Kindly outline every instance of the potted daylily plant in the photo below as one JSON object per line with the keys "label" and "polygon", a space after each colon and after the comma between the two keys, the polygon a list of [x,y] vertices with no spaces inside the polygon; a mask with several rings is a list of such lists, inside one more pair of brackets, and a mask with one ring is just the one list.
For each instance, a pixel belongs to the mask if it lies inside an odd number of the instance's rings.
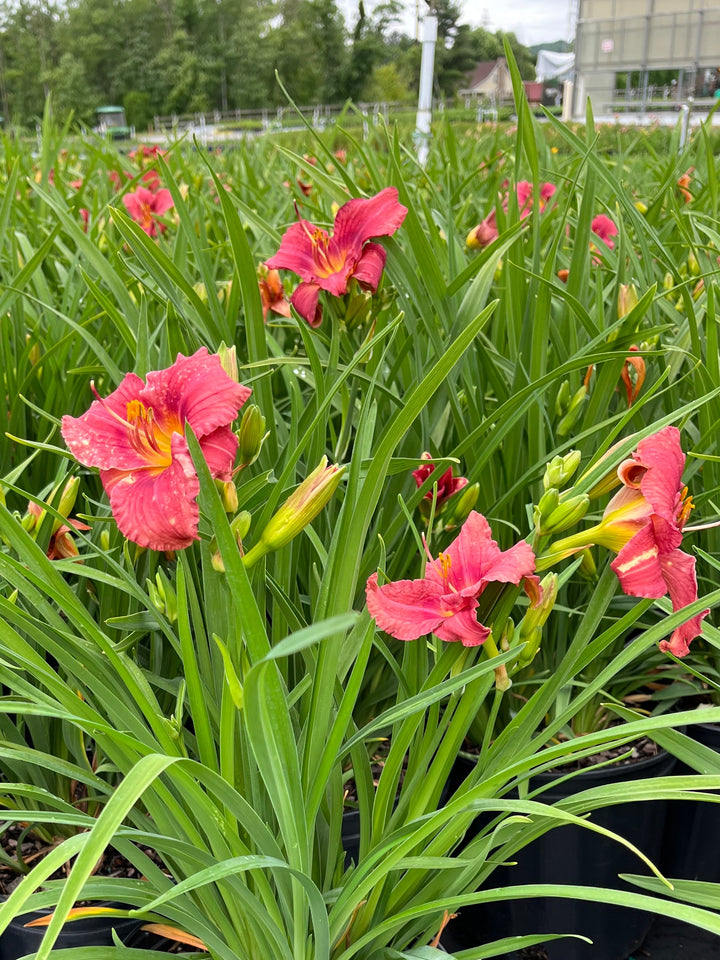
{"label": "potted daylily plant", "polygon": [[[537,775],[648,735],[675,744],[688,717],[622,715],[620,724],[568,740],[552,739],[614,676],[720,600],[718,590],[645,628],[646,599],[616,615],[617,574],[602,560],[563,660],[518,702],[512,694],[566,613],[556,599],[579,559],[553,548],[582,518],[584,499],[606,472],[669,424],[708,418],[712,394],[699,373],[686,405],[672,392],[610,459],[542,503],[539,528],[527,519],[551,446],[545,428],[559,417],[570,431],[583,407],[591,420],[579,438],[587,457],[627,427],[626,411],[609,411],[647,294],[629,315],[604,322],[604,268],[629,235],[592,252],[593,182],[579,201],[573,186],[597,158],[567,130],[578,169],[558,171],[565,197],[543,189],[531,120],[523,114],[512,175],[519,188],[526,158],[532,170],[532,208],[495,168],[487,192],[507,194],[507,229],[472,260],[461,243],[469,208],[466,173],[438,153],[425,172],[416,172],[396,143],[358,145],[359,180],[342,166],[315,178],[307,219],[295,212],[265,153],[253,179],[232,151],[198,177],[181,150],[169,159],[187,192],[160,156],[156,164],[173,202],[173,222],[154,234],[113,206],[107,230],[92,215],[85,234],[78,209],[40,183],[32,197],[45,218],[31,260],[13,228],[6,231],[8,275],[7,304],[22,343],[28,315],[43,363],[22,356],[5,374],[14,430],[33,434],[26,471],[9,445],[4,480],[9,508],[0,505],[0,629],[5,710],[21,718],[41,715],[94,742],[119,784],[102,808],[31,870],[0,908],[0,932],[32,908],[52,909],[38,958],[48,957],[63,926],[108,900],[125,905],[103,912],[135,919],[215,960],[334,960],[437,957],[467,906],[538,897],[590,900],[653,912],[666,911],[720,933],[717,913],[676,900],[645,852],[591,816],[603,807],[718,788],[718,776],[594,787],[549,805],[534,790]],[[502,881],[497,868],[559,824],[577,826],[631,852],[641,876],[627,889]],[[58,458],[70,459],[80,484],[74,558],[48,556],[45,533],[68,518],[44,492],[64,482]],[[266,326],[256,264],[298,274],[300,289]],[[93,866],[110,844],[133,864],[142,879],[97,877]],[[351,778],[360,828],[357,854],[346,860],[341,825]],[[549,939],[534,929],[477,948],[476,953],[501,955]],[[447,786],[469,732],[479,733],[477,761],[459,784]],[[554,277],[568,221],[576,244],[566,289]],[[572,410],[549,398],[563,377],[582,381],[582,395]],[[568,696],[595,658],[623,646],[578,697]],[[15,517],[30,499],[46,513],[39,532]],[[31,810],[36,823],[71,820],[49,802]],[[447,141],[477,173],[478,144]],[[390,676],[381,696],[363,703],[368,677]],[[417,487],[420,451],[442,451]],[[21,392],[47,429],[40,438],[17,398]],[[590,398],[586,370],[595,363],[608,369]],[[32,280],[51,309],[38,310],[23,289]],[[292,157],[292,179],[316,169],[305,157]],[[286,294],[274,275],[265,296],[277,304]],[[640,492],[658,472],[642,457]],[[386,747],[379,773],[371,759],[380,738]],[[585,286],[597,292],[591,309],[579,301]],[[653,270],[654,254],[646,250],[637,269]],[[51,753],[39,748],[32,762],[49,766]],[[340,204],[331,233],[326,227],[332,202]],[[48,878],[64,863],[68,874],[60,884]],[[334,152],[320,141],[316,151],[330,161]],[[11,818],[29,818],[20,803]]]}
{"label": "potted daylily plant", "polygon": [[[524,581],[536,612],[542,607],[533,549],[524,540],[500,550],[484,517],[472,511],[452,542],[426,565],[422,579],[384,585],[374,573],[367,583],[368,613],[351,615],[332,608],[358,512],[367,506],[369,480],[345,491],[325,569],[324,615],[271,644],[258,599],[266,594],[262,565],[291,545],[289,539],[328,497],[302,494],[241,551],[201,443],[188,426],[186,435],[173,430],[165,456],[184,456],[185,442],[200,492],[194,544],[164,563],[176,600],[176,621],[158,609],[150,592],[139,590],[130,555],[96,551],[92,539],[79,530],[82,563],[50,560],[5,509],[0,515],[2,531],[25,567],[14,575],[23,612],[4,602],[7,655],[16,668],[3,671],[17,713],[38,708],[92,734],[124,778],[89,830],[61,844],[19,884],[0,911],[0,925],[32,906],[58,902],[38,956],[46,956],[75,900],[111,899],[135,906],[109,912],[139,918],[148,930],[168,933],[212,956],[308,956],[348,958],[365,948],[391,947],[417,957],[412,944],[438,944],[452,913],[473,902],[544,893],[575,897],[572,887],[489,888],[498,861],[556,823],[576,823],[626,846],[628,842],[577,814],[611,802],[606,787],[588,790],[569,807],[508,796],[510,789],[563,760],[589,754],[601,744],[624,744],[654,727],[644,719],[550,748],[536,727],[562,684],[571,681],[589,643],[611,643],[623,627],[596,632],[614,593],[614,572],[604,572],[566,664],[481,753],[478,766],[441,807],[440,792],[476,713],[489,696],[498,710],[521,648],[503,644],[503,626]],[[394,704],[360,730],[353,729],[352,712],[376,633],[372,618],[407,642],[400,666],[404,680]],[[125,619],[125,629],[140,634],[136,656],[89,617],[66,575],[78,582],[91,577],[106,594],[133,596],[139,608]],[[343,767],[349,756],[357,787],[361,826],[359,858],[347,868],[340,843]],[[130,397],[119,407],[122,390],[108,400],[96,399],[84,423],[95,432],[104,421],[115,432],[124,413],[130,454],[137,455],[136,408],[148,395]],[[92,866],[109,841],[143,872],[142,882],[92,877]],[[40,624],[41,606],[61,604],[67,618],[61,637],[40,626],[33,641],[53,650],[58,667],[49,666],[24,636],[28,617]],[[141,451],[155,422],[166,424],[159,396],[192,358],[180,358],[172,369],[148,375],[158,413],[143,418]],[[376,789],[369,778],[368,741],[391,729],[391,745]],[[138,672],[137,656],[154,634],[163,636],[171,652],[164,662]],[[596,899],[661,910],[662,899],[594,889]],[[66,883],[35,892],[56,865],[77,854]],[[181,658],[184,670],[171,718],[160,706]],[[487,826],[454,858],[458,843],[481,810],[491,815]],[[714,930],[720,921],[697,907],[679,906],[679,914]],[[194,399],[206,396],[187,376],[181,401],[191,424]],[[38,700],[21,676],[22,664],[45,663],[36,681]],[[626,801],[650,795],[644,783],[624,784]],[[83,418],[63,425],[73,445],[82,440]],[[666,626],[662,623],[635,642],[647,649]],[[502,943],[517,948],[544,938],[528,934]],[[141,847],[155,848],[165,865],[162,869],[147,858]],[[323,679],[328,670],[342,679],[340,687]],[[685,623],[683,610],[667,623]],[[226,374],[214,368],[216,388]],[[299,720],[311,725],[301,736]]]}

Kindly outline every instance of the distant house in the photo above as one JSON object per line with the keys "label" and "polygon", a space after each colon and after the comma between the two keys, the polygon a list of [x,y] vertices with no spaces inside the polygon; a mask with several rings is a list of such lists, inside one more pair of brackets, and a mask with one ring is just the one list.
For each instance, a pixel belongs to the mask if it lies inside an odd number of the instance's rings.
{"label": "distant house", "polygon": [[465,86],[458,91],[460,96],[467,98],[492,98],[498,101],[512,99],[512,82],[505,58],[501,57],[494,61],[479,62],[472,72],[466,76]]}

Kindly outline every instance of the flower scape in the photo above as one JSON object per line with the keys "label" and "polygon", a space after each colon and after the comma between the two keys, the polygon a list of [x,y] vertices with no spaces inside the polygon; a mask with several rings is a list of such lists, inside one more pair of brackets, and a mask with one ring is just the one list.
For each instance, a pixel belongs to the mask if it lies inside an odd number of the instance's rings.
{"label": "flower scape", "polygon": [[[210,142],[101,143],[63,134],[47,111],[41,157],[20,138],[3,137],[0,344],[6,419],[0,440],[0,862],[0,957],[11,924],[41,939],[24,952],[46,958],[89,918],[108,921],[105,939],[82,947],[150,959],[169,943],[203,960],[372,960],[548,951],[617,935],[617,914],[675,916],[717,937],[720,916],[704,886],[713,880],[686,852],[713,848],[688,816],[668,834],[637,839],[631,815],[672,799],[714,811],[720,764],[696,730],[719,720],[720,418],[717,318],[720,246],[714,224],[720,160],[711,127],[690,133],[683,148],[665,127],[579,129],[547,112],[540,124],[521,97],[517,125],[478,122],[476,108],[454,107],[436,116],[424,166],[402,124],[372,122],[352,107],[321,130],[272,127]],[[559,842],[561,825],[638,862],[600,873],[605,851],[584,857],[578,878],[547,879],[542,869],[556,854],[539,852],[530,879],[521,878],[527,845]],[[552,934],[537,931],[527,893],[562,910]],[[621,810],[629,829],[604,827],[603,807]],[[598,767],[614,786],[585,784]],[[623,944],[597,955],[628,960]],[[673,775],[675,755],[693,772]]]}

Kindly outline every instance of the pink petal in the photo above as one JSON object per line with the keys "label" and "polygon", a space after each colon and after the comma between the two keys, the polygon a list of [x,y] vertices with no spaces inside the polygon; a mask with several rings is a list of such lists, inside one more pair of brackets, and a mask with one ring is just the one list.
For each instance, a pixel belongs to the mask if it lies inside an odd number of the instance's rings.
{"label": "pink petal", "polygon": [[[314,280],[316,268],[312,238],[318,228],[308,221],[302,220],[291,225],[282,237],[279,252],[264,262],[269,269],[290,269],[304,280],[309,281]],[[327,233],[322,229],[320,233],[327,239]]]}
{"label": "pink petal", "polygon": [[517,185],[516,190],[518,207],[521,212],[524,210],[528,202],[532,200],[533,190],[533,185],[527,181],[520,181]]}
{"label": "pink petal", "polygon": [[556,191],[556,187],[552,184],[548,182],[546,182],[541,185],[540,195],[541,199],[546,202],[553,196]]}
{"label": "pink petal", "polygon": [[[503,552],[492,538],[488,521],[480,514],[472,510],[458,535],[445,552],[445,556],[450,562],[448,581],[452,588],[468,596],[477,594],[489,582],[507,582],[519,584],[520,580],[534,571],[535,557],[529,544],[522,542]],[[439,560],[427,565],[425,577],[435,583],[443,584],[444,580],[443,562]]]}
{"label": "pink petal", "polygon": [[161,472],[148,469],[133,471],[121,476],[117,471],[101,471],[101,479],[109,496],[111,508],[120,532],[135,543],[153,550],[175,550],[185,548],[198,538],[197,531],[199,512],[195,498],[199,491],[199,483],[184,437],[175,433],[172,438],[172,464]]}
{"label": "pink petal", "polygon": [[[697,600],[698,596],[695,569],[695,558],[679,550],[675,550],[659,559],[663,574],[673,606],[674,612]],[[659,646],[662,651],[668,650],[678,657],[684,657],[689,652],[689,643],[702,632],[702,619],[711,612],[706,609],[688,620],[674,631],[669,641],[662,641]]]}
{"label": "pink petal", "polygon": [[301,317],[306,320],[311,327],[315,327],[319,326],[322,320],[322,308],[318,305],[319,293],[320,288],[317,284],[307,283],[301,283],[292,294],[290,302]]}
{"label": "pink petal", "polygon": [[484,248],[493,242],[498,238],[499,234],[496,221],[496,211],[494,208],[487,217],[471,231],[465,243],[472,248]]}
{"label": "pink petal", "polygon": [[387,187],[370,199],[358,198],[352,199],[341,207],[336,216],[333,236],[339,248],[350,250],[361,246],[371,238],[391,235],[401,226],[408,212],[407,208],[398,202],[398,190],[394,187]]}
{"label": "pink petal", "polygon": [[130,193],[123,195],[122,200],[130,216],[136,221],[140,219],[140,198],[134,193]]}
{"label": "pink petal", "polygon": [[701,634],[702,630],[702,620],[710,613],[709,609],[706,609],[674,630],[670,639],[659,642],[659,649],[662,651],[669,651],[679,658],[686,656],[689,651],[689,644],[693,639]]}
{"label": "pink petal", "polygon": [[591,224],[591,230],[612,250],[614,246],[614,242],[609,238],[618,234],[618,230],[612,219],[603,214],[600,214],[594,218]]}
{"label": "pink petal", "polygon": [[148,372],[146,386],[140,391],[139,398],[147,408],[152,408],[155,420],[166,433],[177,432],[182,434],[186,420],[199,438],[223,426],[228,426],[237,417],[239,410],[251,394],[250,388],[236,382],[224,372],[219,357],[203,347],[190,357],[179,354],[174,364],[165,370]]}
{"label": "pink petal", "polygon": [[447,616],[451,616],[464,606],[463,598],[456,594],[445,596],[442,587],[424,580],[404,580],[377,586],[377,574],[372,574],[366,584],[366,597],[368,609],[379,628],[400,640],[412,640],[434,631]]}
{"label": "pink petal", "polygon": [[199,444],[213,478],[224,480],[231,479],[233,466],[238,445],[238,438],[228,426],[223,426],[200,439]]}
{"label": "pink petal", "polygon": [[[458,612],[453,616],[443,621],[434,631],[438,638],[446,642],[461,642],[463,646],[469,647],[478,646],[485,642],[491,631],[477,621],[476,612],[474,608],[465,609]],[[478,605],[476,600],[474,605]]]}
{"label": "pink petal", "polygon": [[685,457],[680,445],[680,434],[677,428],[669,426],[640,442],[634,455],[634,459],[647,469],[639,482],[642,492],[652,506],[655,513],[672,523],[676,523],[677,510],[680,502],[681,478],[685,463]]}
{"label": "pink petal", "polygon": [[385,250],[380,244],[372,243],[367,243],[364,248],[352,274],[353,278],[362,286],[373,292],[377,290],[386,262],[387,254]]}
{"label": "pink petal", "polygon": [[152,204],[152,209],[154,213],[161,215],[174,206],[174,203],[170,191],[166,188],[162,188],[153,195]]}
{"label": "pink petal", "polygon": [[674,612],[697,600],[698,594],[695,569],[696,563],[695,558],[677,549],[660,557],[660,563],[664,580],[672,602]]}
{"label": "pink petal", "polygon": [[660,562],[659,550],[654,533],[652,523],[648,522],[639,532],[634,535],[620,551],[610,566],[618,577],[623,591],[629,595],[650,598],[658,598],[664,596],[668,589]]}
{"label": "pink petal", "polygon": [[80,463],[104,469],[114,467],[124,470],[140,469],[147,466],[147,460],[130,444],[131,430],[125,422],[128,402],[138,398],[144,385],[142,379],[131,373],[125,376],[118,388],[102,401],[96,399],[85,414],[78,418],[63,416],[61,426],[61,433],[69,449]]}

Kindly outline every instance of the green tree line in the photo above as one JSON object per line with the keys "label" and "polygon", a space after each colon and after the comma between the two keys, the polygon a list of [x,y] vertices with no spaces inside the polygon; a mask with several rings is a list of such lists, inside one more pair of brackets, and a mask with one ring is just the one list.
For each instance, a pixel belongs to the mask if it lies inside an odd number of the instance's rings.
{"label": "green tree line", "polygon": [[[420,63],[420,44],[399,29],[404,5],[398,0],[384,0],[373,4],[359,0],[349,26],[334,0],[65,0],[0,0],[0,111],[14,123],[27,124],[40,115],[49,94],[56,118],[63,121],[72,113],[79,121],[92,122],[95,108],[106,103],[125,106],[128,122],[143,130],[156,114],[258,108],[285,103],[275,78],[276,70],[292,97],[300,104],[371,100],[410,100],[417,88]],[[435,0],[440,25],[436,59],[436,94],[447,98],[454,95],[476,63],[502,56],[503,35],[463,24],[456,0]],[[508,35],[524,76],[533,77],[533,60],[529,51]]]}

